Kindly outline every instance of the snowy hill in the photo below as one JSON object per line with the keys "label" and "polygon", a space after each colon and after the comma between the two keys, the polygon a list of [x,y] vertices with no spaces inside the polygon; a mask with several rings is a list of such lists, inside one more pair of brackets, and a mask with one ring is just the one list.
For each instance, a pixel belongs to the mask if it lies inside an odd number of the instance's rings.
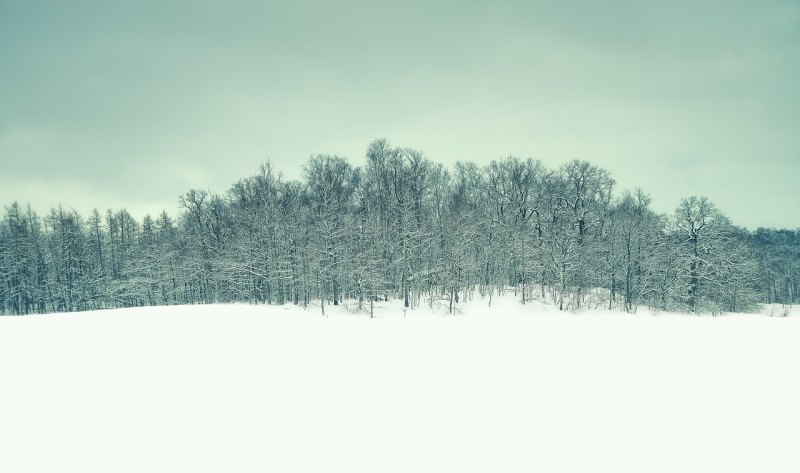
{"label": "snowy hill", "polygon": [[21,317],[0,317],[0,471],[150,472],[157,471],[331,471],[354,472],[566,471],[661,472],[799,471],[800,386],[796,375],[800,352],[800,317],[770,317],[758,314],[705,317],[601,311],[563,313],[541,304],[522,305],[511,296],[461,303],[459,315],[446,315],[446,307],[422,307],[404,314],[398,303],[377,303],[374,321],[354,306],[326,307],[326,318],[317,307],[225,305],[160,307]]}

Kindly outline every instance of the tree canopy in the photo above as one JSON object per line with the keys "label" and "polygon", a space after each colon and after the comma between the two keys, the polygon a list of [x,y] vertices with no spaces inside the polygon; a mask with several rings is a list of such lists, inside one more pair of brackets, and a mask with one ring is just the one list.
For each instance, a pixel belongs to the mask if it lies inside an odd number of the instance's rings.
{"label": "tree canopy", "polygon": [[359,308],[376,299],[400,298],[407,308],[423,304],[446,304],[452,310],[462,299],[504,290],[515,290],[523,303],[532,299],[549,300],[565,310],[590,305],[616,307],[632,312],[640,305],[661,309],[711,313],[751,310],[757,303],[797,303],[800,284],[800,231],[759,229],[752,233],[737,227],[707,198],[691,196],[681,201],[672,215],[659,215],[650,208],[650,198],[642,189],[615,194],[615,182],[609,172],[588,162],[575,160],[557,169],[547,169],[540,161],[510,157],[482,166],[463,161],[448,169],[416,150],[396,147],[384,139],[369,144],[364,167],[352,166],[345,158],[328,155],[311,156],[302,181],[286,180],[267,163],[222,194],[192,188],[180,196],[181,211],[174,217],[164,213],[137,221],[124,209],[92,212],[87,218],[60,206],[41,216],[16,202],[7,206],[0,225],[0,313],[21,314],[149,305],[234,302],[307,304],[313,300],[336,304],[344,300],[358,301]]}

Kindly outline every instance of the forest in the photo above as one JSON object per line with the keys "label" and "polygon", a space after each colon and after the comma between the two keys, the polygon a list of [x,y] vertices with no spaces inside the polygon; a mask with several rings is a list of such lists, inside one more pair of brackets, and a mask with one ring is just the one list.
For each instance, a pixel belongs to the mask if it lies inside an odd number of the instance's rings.
{"label": "forest", "polygon": [[6,206],[0,225],[0,314],[63,312],[135,306],[239,302],[307,305],[313,301],[321,306],[348,301],[368,315],[375,300],[399,300],[410,310],[421,304],[446,305],[451,312],[466,298],[514,291],[522,303],[543,299],[566,311],[592,306],[635,312],[638,307],[701,314],[750,311],[762,303],[797,304],[800,285],[800,230],[760,228],[752,232],[737,226],[707,198],[690,196],[682,200],[671,215],[652,211],[650,197],[642,190],[615,192],[615,181],[608,171],[580,159],[550,170],[537,160],[511,157],[482,166],[462,161],[449,168],[431,161],[421,151],[393,146],[383,138],[368,145],[364,167],[354,166],[340,156],[316,155],[307,160],[302,181],[285,179],[267,162],[253,175],[237,181],[223,194],[192,188],[179,197],[180,212],[134,219],[125,209],[94,211],[86,217],[58,205],[42,217],[18,202]]}

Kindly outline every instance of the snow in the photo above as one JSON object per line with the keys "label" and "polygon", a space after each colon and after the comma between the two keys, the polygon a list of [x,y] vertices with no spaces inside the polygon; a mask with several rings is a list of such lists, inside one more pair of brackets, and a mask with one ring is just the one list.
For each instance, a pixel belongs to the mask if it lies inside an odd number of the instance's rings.
{"label": "snow", "polygon": [[345,472],[542,471],[684,472],[735,471],[799,472],[800,385],[796,375],[800,352],[800,314],[795,307],[787,318],[753,314],[701,317],[639,312],[633,315],[601,310],[565,314],[538,302],[522,306],[512,295],[480,300],[459,304],[459,315],[448,315],[443,303],[432,310],[426,305],[404,314],[398,301],[376,304],[376,320],[356,311],[355,303],[327,307],[323,318],[319,307],[232,305],[158,307],[19,317],[0,317],[0,472],[341,471]]}

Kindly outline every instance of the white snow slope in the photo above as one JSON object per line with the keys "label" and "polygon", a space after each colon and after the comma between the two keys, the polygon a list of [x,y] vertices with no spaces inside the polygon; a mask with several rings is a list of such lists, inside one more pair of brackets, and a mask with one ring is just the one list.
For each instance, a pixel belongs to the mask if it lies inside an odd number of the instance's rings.
{"label": "white snow slope", "polygon": [[756,314],[703,317],[607,312],[562,313],[542,304],[522,305],[509,296],[460,304],[459,316],[419,307],[403,316],[397,301],[376,306],[376,319],[350,312],[354,307],[326,307],[327,319],[315,307],[226,305],[165,307],[20,317],[0,317],[0,472],[446,472],[598,472],[800,472],[800,382],[800,317],[771,317]]}

